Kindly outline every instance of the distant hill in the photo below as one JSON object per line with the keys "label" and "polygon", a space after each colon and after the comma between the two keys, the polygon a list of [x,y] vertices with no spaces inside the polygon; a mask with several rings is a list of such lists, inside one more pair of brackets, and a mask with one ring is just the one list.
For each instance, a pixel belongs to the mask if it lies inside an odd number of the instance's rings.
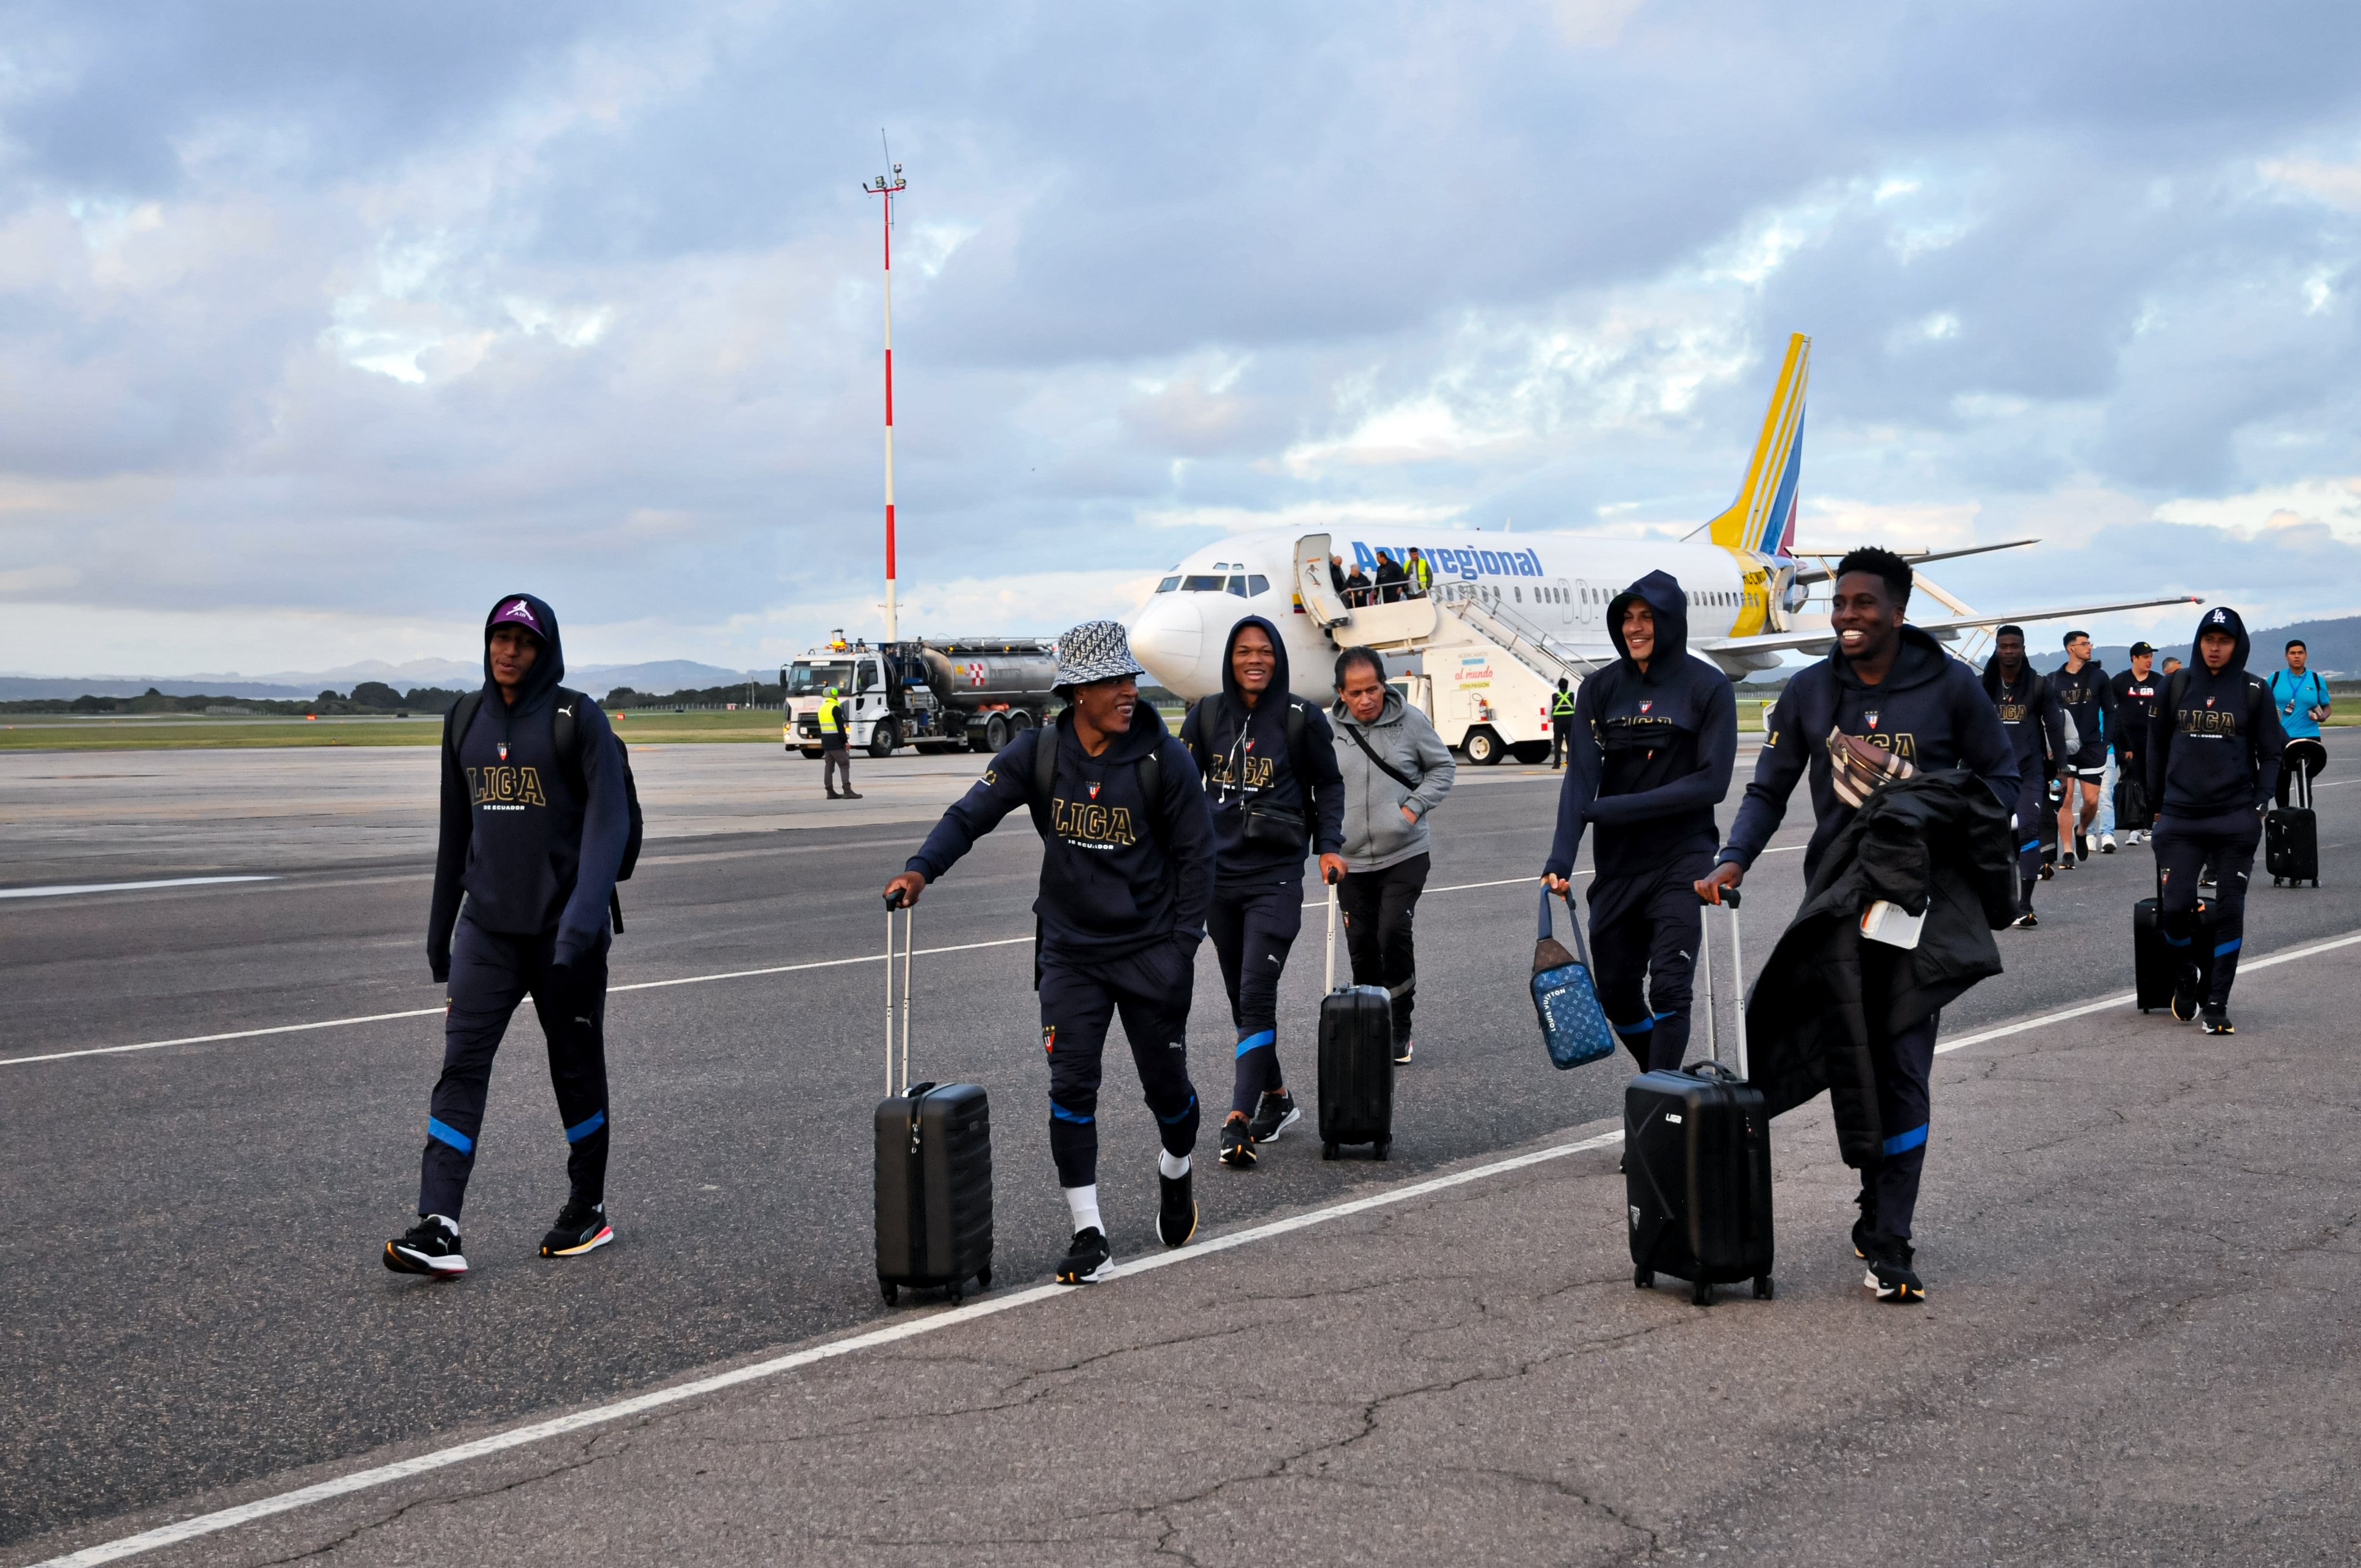
{"label": "distant hill", "polygon": [[[2361,676],[2361,615],[2308,621],[2271,629],[2250,629],[2251,646],[2250,669],[2264,676],[2282,667],[2284,645],[2290,638],[2306,642],[2310,666],[2330,679]],[[2128,645],[2111,645],[2094,649],[2094,659],[2110,673],[2124,670],[2129,665]],[[2165,655],[2187,659],[2189,644],[2185,635],[2177,634],[2173,641],[2157,641],[2159,664]],[[2034,652],[2032,662],[2043,671],[2054,670],[2065,663],[2062,649]],[[2038,645],[2039,631],[2030,634]],[[2055,635],[2063,637],[2061,626]]]}
{"label": "distant hill", "polygon": [[[379,681],[401,691],[423,686],[474,690],[483,680],[481,663],[423,659],[398,664],[372,661],[319,672],[273,672],[251,676],[231,672],[181,677],[101,675],[58,677],[0,675],[0,700],[69,699],[82,696],[135,697],[152,687],[168,696],[212,695],[258,699],[306,700],[327,689],[347,694],[363,681]],[[628,664],[591,664],[568,667],[566,684],[598,696],[619,685],[655,693],[723,686],[753,679],[776,684],[777,671],[741,672],[686,659]]]}

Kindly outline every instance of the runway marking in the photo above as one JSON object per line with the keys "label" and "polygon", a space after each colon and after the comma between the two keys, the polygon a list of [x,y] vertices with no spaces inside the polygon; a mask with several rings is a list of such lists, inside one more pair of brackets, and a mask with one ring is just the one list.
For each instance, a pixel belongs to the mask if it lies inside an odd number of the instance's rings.
{"label": "runway marking", "polygon": [[[703,1377],[208,1513],[47,1560],[36,1568],[89,1568],[229,1530],[244,1524],[681,1403],[819,1363],[930,1333],[1091,1288],[1050,1284],[972,1302]],[[1180,1264],[1623,1141],[1619,1129],[1444,1175],[1418,1180],[1332,1206],[1208,1239],[1195,1245],[1141,1257],[1110,1271],[1118,1279]],[[2123,1005],[2133,995],[2123,993],[1970,1035],[1937,1047],[1941,1054]],[[2263,969],[2361,943],[2361,931],[2241,964],[2241,971]]]}
{"label": "runway marking", "polygon": [[246,874],[205,876],[95,884],[79,884],[8,888],[0,888],[0,899],[16,899],[99,894],[213,884],[254,883],[281,880],[274,875]]}
{"label": "runway marking", "polygon": [[[1068,1286],[1049,1284],[982,1299],[727,1371],[341,1476],[99,1544],[49,1560],[36,1568],[88,1568],[213,1534],[247,1523],[597,1426],[605,1425],[835,1358],[907,1340],[1103,1285]],[[1622,1141],[1620,1129],[1446,1175],[1429,1179],[1117,1266],[1110,1276],[1118,1279],[1209,1255]]]}

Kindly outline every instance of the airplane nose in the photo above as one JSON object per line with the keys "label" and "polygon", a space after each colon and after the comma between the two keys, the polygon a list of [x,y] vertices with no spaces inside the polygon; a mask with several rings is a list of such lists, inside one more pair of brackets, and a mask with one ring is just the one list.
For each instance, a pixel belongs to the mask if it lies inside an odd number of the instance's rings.
{"label": "airplane nose", "polygon": [[1135,654],[1162,685],[1184,696],[1202,696],[1195,676],[1202,658],[1204,637],[1202,614],[1193,596],[1174,592],[1155,596],[1134,620],[1129,634]]}

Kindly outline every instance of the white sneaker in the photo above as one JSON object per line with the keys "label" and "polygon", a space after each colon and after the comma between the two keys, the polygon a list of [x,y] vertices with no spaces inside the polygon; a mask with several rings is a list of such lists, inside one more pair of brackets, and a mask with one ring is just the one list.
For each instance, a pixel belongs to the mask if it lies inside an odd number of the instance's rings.
{"label": "white sneaker", "polygon": [[2118,845],[2113,833],[2103,833],[2099,839],[2100,854],[2113,854],[2117,852]]}

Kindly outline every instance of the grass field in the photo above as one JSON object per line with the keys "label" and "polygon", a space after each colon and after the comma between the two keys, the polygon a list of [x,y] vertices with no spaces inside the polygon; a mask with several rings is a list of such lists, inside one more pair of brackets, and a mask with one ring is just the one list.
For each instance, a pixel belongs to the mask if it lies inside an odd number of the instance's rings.
{"label": "grass field", "polygon": [[[150,717],[13,716],[0,722],[0,750],[110,751],[342,746],[432,746],[440,740],[441,718],[324,718],[314,720],[225,716],[173,715]],[[639,710],[619,719],[615,729],[630,743],[779,742],[780,720],[774,709],[675,713]]]}

